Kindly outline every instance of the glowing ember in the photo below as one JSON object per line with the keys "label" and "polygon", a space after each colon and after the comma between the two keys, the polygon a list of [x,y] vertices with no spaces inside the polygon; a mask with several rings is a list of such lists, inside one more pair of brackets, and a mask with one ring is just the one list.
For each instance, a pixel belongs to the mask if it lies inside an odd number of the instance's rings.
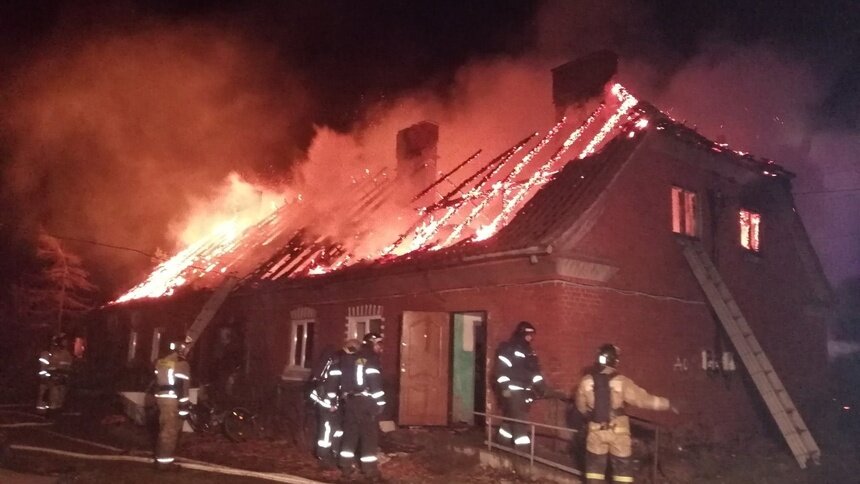
{"label": "glowing ember", "polygon": [[[649,121],[633,110],[639,101],[618,84],[613,84],[608,99],[571,132],[566,119],[555,125],[523,155],[522,150],[532,142],[536,133],[522,140],[458,184],[447,178],[454,188],[426,206],[405,213],[401,208],[396,216],[380,216],[397,185],[383,170],[373,176],[367,167],[359,175],[345,178],[351,193],[341,196],[348,208],[338,217],[346,221],[335,228],[294,217],[292,206],[283,202],[290,199],[296,204],[311,204],[307,193],[290,197],[266,192],[234,176],[229,179],[230,186],[215,203],[195,211],[182,233],[185,248],[155,269],[145,281],[115,301],[119,303],[141,298],[166,296],[192,281],[211,286],[230,273],[265,280],[323,274],[363,261],[386,261],[396,256],[424,250],[438,250],[460,242],[485,240],[495,235],[537,191],[567,164],[594,154],[610,138],[621,131],[631,138],[649,126]],[[553,151],[546,149],[551,143],[558,147]],[[443,182],[452,170],[435,183]],[[412,200],[420,200],[426,190]],[[477,153],[458,167],[476,157]]]}
{"label": "glowing ember", "polygon": [[216,202],[207,204],[198,201],[195,215],[191,217],[179,239],[192,241],[177,254],[157,266],[147,279],[111,303],[119,303],[144,298],[153,298],[172,295],[176,289],[193,280],[199,280],[216,273],[221,277],[228,272],[233,264],[239,261],[240,257],[232,257],[241,243],[245,242],[245,231],[258,224],[264,243],[270,242],[273,236],[268,232],[276,221],[276,214],[283,203],[284,196],[246,182],[237,174],[231,173]]}

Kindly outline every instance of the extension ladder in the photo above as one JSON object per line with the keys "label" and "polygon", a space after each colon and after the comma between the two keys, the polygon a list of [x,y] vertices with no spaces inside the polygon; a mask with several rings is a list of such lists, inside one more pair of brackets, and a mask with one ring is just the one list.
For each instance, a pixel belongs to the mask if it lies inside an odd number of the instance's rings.
{"label": "extension ladder", "polygon": [[719,273],[700,243],[696,241],[683,240],[684,254],[695,276],[726,331],[790,448],[800,467],[805,469],[810,459],[819,465],[820,450],[789,395]]}
{"label": "extension ladder", "polygon": [[239,279],[229,274],[222,283],[215,290],[208,300],[205,302],[203,307],[186,333],[186,352],[189,352],[222,305],[231,291],[238,283]]}

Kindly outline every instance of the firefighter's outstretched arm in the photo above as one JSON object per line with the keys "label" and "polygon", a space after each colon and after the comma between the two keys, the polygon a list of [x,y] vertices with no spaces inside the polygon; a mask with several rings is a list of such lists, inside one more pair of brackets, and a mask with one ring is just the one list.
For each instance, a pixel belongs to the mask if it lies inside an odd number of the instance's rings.
{"label": "firefighter's outstretched arm", "polygon": [[625,403],[639,408],[662,411],[671,409],[671,405],[668,399],[658,396],[652,395],[642,388],[638,386],[629,379],[625,379],[623,387],[623,396]]}

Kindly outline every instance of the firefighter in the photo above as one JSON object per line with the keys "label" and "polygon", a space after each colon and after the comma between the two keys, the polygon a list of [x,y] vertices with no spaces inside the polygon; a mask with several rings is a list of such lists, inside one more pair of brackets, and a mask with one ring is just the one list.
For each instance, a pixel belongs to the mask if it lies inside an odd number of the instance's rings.
{"label": "firefighter", "polygon": [[315,446],[316,457],[326,466],[335,466],[337,462],[336,457],[340,450],[340,441],[343,434],[341,415],[338,396],[336,392],[329,397],[326,392],[326,386],[332,370],[339,367],[341,359],[347,355],[353,355],[359,350],[361,343],[356,339],[351,339],[346,341],[342,349],[328,358],[323,367],[313,379],[313,389],[310,396],[317,409],[318,419],[318,436]]}
{"label": "firefighter", "polygon": [[174,454],[178,441],[184,417],[188,416],[189,400],[188,393],[190,386],[190,367],[184,356],[185,345],[178,342],[171,342],[169,346],[169,353],[155,362],[155,390],[154,394],[159,412],[159,430],[155,454],[156,467],[161,470],[174,468]]}
{"label": "firefighter", "polygon": [[[511,339],[499,346],[495,363],[495,384],[504,417],[520,420],[525,420],[528,416],[529,407],[536,398],[544,396],[547,388],[541,372],[538,358],[531,346],[536,331],[533,325],[526,321],[522,321],[517,326]],[[515,448],[525,451],[530,447],[531,441],[525,423],[503,421],[498,430],[501,443],[507,445],[513,444]]]}
{"label": "firefighter", "polygon": [[629,420],[624,411],[625,405],[654,410],[670,410],[677,412],[668,399],[651,395],[628,378],[618,373],[616,369],[619,362],[620,350],[612,344],[606,344],[600,347],[595,368],[580,381],[575,398],[577,409],[588,418],[586,444],[586,483],[605,482],[607,461],[611,461],[612,475],[612,482],[621,483],[634,482],[631,461],[632,452]]}
{"label": "firefighter", "polygon": [[40,353],[39,358],[40,369],[38,374],[40,381],[36,410],[41,413],[46,412],[57,412],[63,407],[68,387],[68,380],[73,360],[71,353],[67,350],[68,338],[64,333],[58,333],[52,337],[49,349]]}
{"label": "firefighter", "polygon": [[377,419],[385,404],[385,393],[382,388],[381,368],[379,355],[382,350],[382,335],[373,332],[365,335],[362,346],[356,353],[343,355],[336,366],[330,370],[326,388],[326,396],[330,399],[340,396],[343,408],[343,434],[339,456],[339,464],[345,478],[349,478],[353,471],[353,463],[357,456],[363,474],[374,481],[380,478],[377,462],[378,442],[378,426]]}

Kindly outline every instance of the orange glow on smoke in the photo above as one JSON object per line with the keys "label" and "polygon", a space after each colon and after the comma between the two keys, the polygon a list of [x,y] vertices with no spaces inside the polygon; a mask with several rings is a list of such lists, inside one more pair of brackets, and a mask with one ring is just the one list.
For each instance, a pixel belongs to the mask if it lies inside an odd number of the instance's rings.
{"label": "orange glow on smoke", "polygon": [[235,173],[230,173],[217,199],[209,202],[199,201],[180,234],[178,239],[185,243],[185,247],[169,259],[159,264],[146,279],[113,302],[118,303],[144,298],[153,298],[172,295],[176,289],[198,279],[202,279],[211,274],[226,274],[237,259],[234,253],[243,240],[242,236],[248,228],[265,221],[283,205],[284,195],[251,184]]}
{"label": "orange glow on smoke", "polygon": [[532,134],[491,161],[485,160],[482,168],[447,194],[421,208],[406,210],[398,206],[398,216],[382,216],[397,183],[386,174],[372,176],[368,170],[353,179],[353,193],[344,193],[340,198],[349,202],[349,208],[338,215],[342,222],[335,228],[296,217],[291,203],[313,205],[312,194],[289,194],[266,191],[233,175],[219,197],[196,208],[180,233],[184,248],[154,269],[147,279],[114,302],[168,296],[181,287],[196,282],[206,287],[216,286],[225,274],[268,280],[323,274],[364,261],[385,262],[396,257],[420,251],[437,250],[459,243],[470,243],[485,240],[497,234],[537,192],[568,164],[597,153],[606,142],[622,132],[625,138],[646,129],[650,124],[636,108],[638,101],[619,84],[613,84],[603,103],[577,126],[565,119],[550,128],[541,139]]}

